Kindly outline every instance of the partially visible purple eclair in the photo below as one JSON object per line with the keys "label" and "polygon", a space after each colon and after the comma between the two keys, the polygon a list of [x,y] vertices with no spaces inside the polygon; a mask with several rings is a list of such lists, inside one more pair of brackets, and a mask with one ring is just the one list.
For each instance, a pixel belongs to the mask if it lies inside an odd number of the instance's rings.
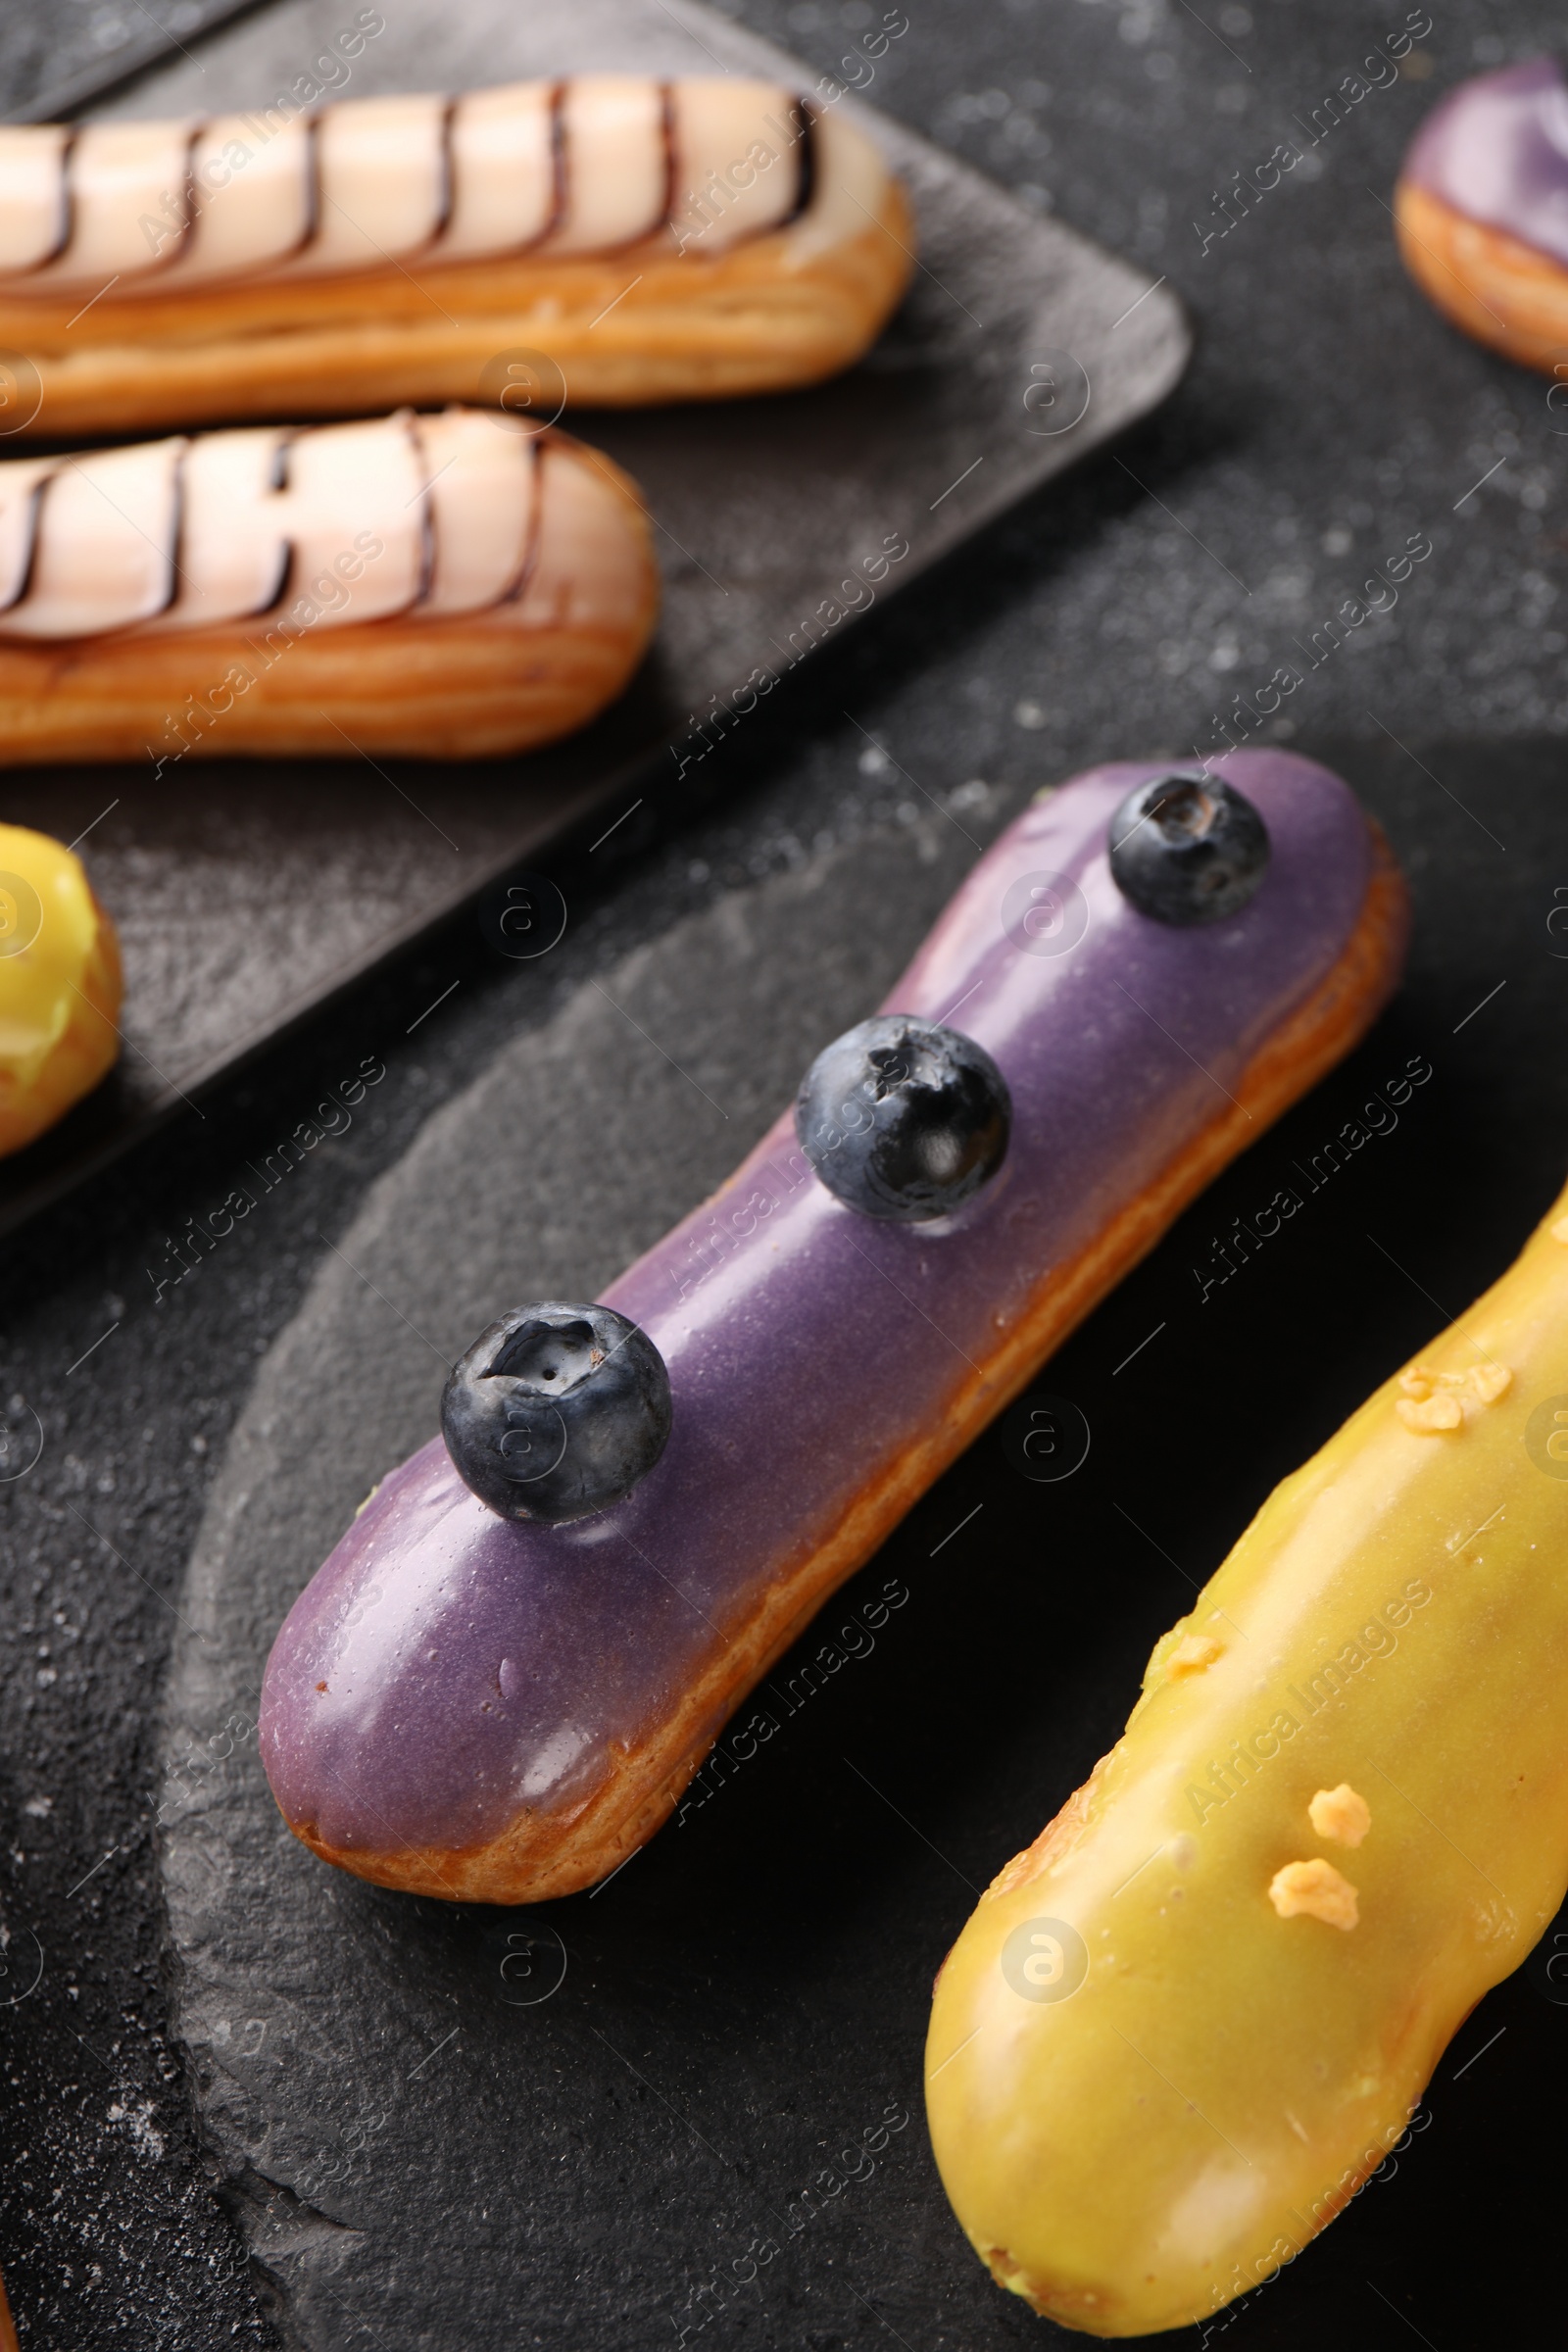
{"label": "partially visible purple eclair", "polygon": [[1339,777],[1294,754],[1251,751],[1211,763],[1267,824],[1271,862],[1249,904],[1226,919],[1185,929],[1139,911],[1111,878],[1106,826],[1131,790],[1169,772],[1151,763],[1104,765],[1035,801],[979,861],[888,999],[886,1009],[958,1027],[995,1058],[1012,1098],[1012,1137],[998,1174],[959,1211],[920,1225],[860,1216],[818,1180],[785,1113],[722,1190],[621,1275],[603,1300],[642,1328],[667,1365],[674,1416],[665,1451],[632,1492],[597,1514],[554,1526],[498,1518],[464,1484],[438,1437],[384,1481],[289,1612],[269,1660],[261,1705],[260,1751],[284,1819],[317,1854],[377,1884],[452,1898],[516,1903],[568,1893],[601,1879],[661,1827],[728,1717],[832,1592],[1214,1174],[1358,1041],[1397,981],[1408,927],[1404,888],[1386,847]]}
{"label": "partially visible purple eclair", "polygon": [[1422,124],[1406,155],[1396,193],[1395,207],[1402,258],[1411,274],[1436,306],[1466,332],[1517,361],[1568,379],[1568,87],[1556,59],[1544,56],[1469,79],[1446,94]]}

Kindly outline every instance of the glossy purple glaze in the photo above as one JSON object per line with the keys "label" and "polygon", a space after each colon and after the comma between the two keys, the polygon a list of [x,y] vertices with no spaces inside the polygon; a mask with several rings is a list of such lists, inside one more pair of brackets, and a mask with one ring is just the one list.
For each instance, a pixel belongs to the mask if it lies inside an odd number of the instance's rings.
{"label": "glossy purple glaze", "polygon": [[[888,1000],[886,1008],[951,1018],[994,1054],[1011,1087],[1015,1118],[1009,1156],[995,1181],[954,1219],[913,1227],[858,1217],[809,1174],[785,1115],[722,1193],[663,1239],[604,1295],[656,1340],[670,1370],[675,1420],[665,1455],[633,1494],[601,1516],[555,1528],[502,1522],[468,1494],[436,1439],[385,1481],[293,1607],[273,1645],[261,1701],[261,1753],[282,1811],[345,1849],[460,1848],[489,1840],[522,1808],[573,1812],[593,1793],[615,1747],[636,1745],[670,1713],[769,1587],[818,1548],[877,1473],[941,1417],[1050,1267],[1070,1259],[1218,1114],[1248,1059],[1336,963],[1355,927],[1370,877],[1369,833],[1350,792],[1330,772],[1287,753],[1243,752],[1214,762],[1263,812],[1274,850],[1266,880],[1244,912],[1211,928],[1177,930],[1135,912],[1110,881],[1106,821],[1126,791],[1159,770],[1147,763],[1101,767],[1028,808],[979,862]],[[1002,929],[1008,885],[1042,871],[1070,876],[1082,893],[1088,928],[1065,954],[1024,953]]]}
{"label": "glossy purple glaze", "polygon": [[1424,122],[1407,154],[1401,176],[1477,221],[1510,233],[1568,266],[1568,92],[1558,61],[1546,56],[1465,81],[1446,96]]}

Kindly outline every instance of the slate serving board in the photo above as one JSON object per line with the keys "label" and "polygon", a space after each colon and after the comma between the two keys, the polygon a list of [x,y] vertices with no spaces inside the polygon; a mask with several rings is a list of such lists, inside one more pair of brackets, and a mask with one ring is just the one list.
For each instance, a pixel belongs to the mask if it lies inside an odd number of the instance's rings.
{"label": "slate serving board", "polygon": [[[1177,382],[1191,350],[1187,319],[1167,286],[1052,219],[1036,218],[982,175],[869,108],[859,113],[908,181],[919,221],[920,263],[908,300],[864,365],[804,395],[639,414],[574,412],[570,420],[634,472],[653,514],[665,582],[656,650],[624,702],[569,744],[526,758],[463,764],[198,760],[172,767],[0,770],[0,814],[81,843],[95,886],[120,922],[126,953],[125,1051],[112,1079],[49,1137],[0,1167],[0,1234],[77,1183],[336,993],[505,876],[570,839],[583,849],[705,751],[691,715],[745,686],[755,667],[789,668],[805,622],[858,561],[901,539],[908,549],[875,593],[892,595],[1008,506],[1143,416]],[[693,0],[592,0],[522,10],[502,0],[386,0],[384,31],[363,48],[340,94],[482,83],[615,64],[662,73],[742,69],[815,87],[810,70]],[[119,116],[197,114],[263,101],[306,72],[341,25],[337,0],[282,0],[199,38],[97,111]],[[1052,366],[1084,412],[1041,405],[1042,370]],[[874,64],[862,54],[846,71],[874,94]]]}
{"label": "slate serving board", "polygon": [[[597,1891],[520,1913],[410,1901],[319,1866],[282,1828],[254,1752],[255,1693],[274,1627],[371,1482],[432,1430],[444,1362],[505,1296],[591,1294],[727,1171],[788,1096],[808,1054],[887,986],[969,857],[956,835],[872,837],[684,921],[497,1056],[371,1191],[264,1364],[214,1489],[183,1593],[166,1707],[163,1854],[176,2014],[203,2130],[284,2346],[394,2352],[645,2352],[664,2344],[824,2352],[893,2342],[916,2352],[1078,2343],[993,2287],[949,2214],[923,2134],[920,2060],[931,1975],[989,1876],[1035,1833],[1119,1732],[1149,1649],[1259,1501],[1400,1358],[1504,1267],[1561,1181],[1568,1132],[1561,746],[1308,744],[1354,781],[1410,873],[1418,918],[1407,985],[1367,1043],[1224,1176],[1055,1358],[1042,1383],[1088,1417],[1089,1457],[1057,1485],[1023,1480],[994,1428],[953,1468],[769,1679],[778,1736],[705,1771],[692,1808]],[[1441,2064],[1411,2144],[1290,2273],[1225,2314],[1204,2340],[1306,2352],[1323,2345],[1530,2343],[1533,2284],[1559,2209],[1568,2023],[1546,1963],[1568,1945],[1568,1913],[1528,1964],[1481,2005]],[[1366,1148],[1234,1282],[1200,1298],[1213,1236],[1255,1208],[1414,1054],[1434,1066],[1396,1129]],[[843,1660],[808,1699],[799,1670],[828,1641]]]}

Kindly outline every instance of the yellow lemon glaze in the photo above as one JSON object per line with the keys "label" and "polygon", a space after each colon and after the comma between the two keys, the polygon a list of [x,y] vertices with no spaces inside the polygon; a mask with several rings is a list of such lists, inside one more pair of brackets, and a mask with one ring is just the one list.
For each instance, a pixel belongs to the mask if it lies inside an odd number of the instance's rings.
{"label": "yellow lemon glaze", "polygon": [[[928,2111],[936,2158],[957,2218],[998,2279],[1063,2324],[1110,2337],[1193,2324],[1294,2259],[1398,2139],[1442,2050],[1483,1993],[1516,1967],[1560,1906],[1568,1864],[1568,1192],[1508,1273],[1403,1374],[1387,1382],[1315,1457],[1275,1491],[1184,1620],[1158,1642],[1123,1738],[1040,1838],[1002,1872],[963,1930],[937,1982],[927,2055]],[[1341,1827],[1359,1795],[1369,1819],[1353,1850],[1315,1828],[1310,1808],[1327,1794]]]}
{"label": "yellow lemon glaze", "polygon": [[122,975],[114,924],[94,897],[79,859],[60,843],[31,829],[0,823],[0,1155],[19,1150],[54,1123],[103,1077],[116,1058]]}

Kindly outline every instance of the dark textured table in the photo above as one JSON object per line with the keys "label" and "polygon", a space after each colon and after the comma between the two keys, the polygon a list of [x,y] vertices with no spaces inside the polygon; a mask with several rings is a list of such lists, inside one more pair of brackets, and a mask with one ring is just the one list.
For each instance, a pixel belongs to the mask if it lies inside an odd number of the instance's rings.
{"label": "dark textured table", "polygon": [[[370,986],[7,1250],[0,1285],[0,1405],[26,1474],[0,1488],[7,1646],[0,1719],[7,2077],[0,2256],[28,2344],[204,2348],[268,2338],[236,2234],[216,2200],[169,2014],[157,1852],[160,1690],[209,1481],[257,1373],[364,1202],[435,1109],[686,916],[767,936],[782,998],[797,986],[776,921],[783,891],[804,959],[848,869],[873,911],[846,985],[919,933],[934,889],[1040,782],[1106,754],[1208,748],[1226,710],[1289,662],[1305,673],[1277,734],[1342,760],[1392,828],[1418,892],[1411,987],[1358,1061],[1235,1170],[1060,1358],[1053,1380],[1084,1398],[1116,1483],[1082,1483],[1041,1544],[926,1555],[976,1502],[1004,1502],[1005,1463],[978,1446],[900,1537],[891,1564],[924,1606],[828,1699],[781,1767],[642,1859],[574,1933],[612,2010],[540,2008],[547,2063],[570,2071],[596,2018],[632,2064],[621,2104],[585,2105],[561,2150],[580,2192],[574,2230],[549,2247],[554,2300],[514,2299],[450,2337],[424,2313],[422,2342],[636,2352],[679,2335],[663,2277],[624,2277],[623,2245],[665,2228],[691,2293],[756,2208],[791,2199],[862,2115],[869,2079],[912,2115],[886,2165],[802,2242],[777,2301],[729,2300],[701,2339],[826,2348],[897,2337],[914,2351],[1060,2339],[986,2286],[934,2187],[916,2107],[924,1981],[982,1880],[1078,1779],[1118,1726],[1142,1653],[1187,1592],[1158,1556],[1204,1574],[1264,1493],[1438,1317],[1430,1301],[1371,1258],[1377,1233],[1450,1310],[1504,1263],[1568,1160],[1561,966],[1545,924],[1568,869],[1562,792],[1564,466],[1543,386],[1454,339],[1403,281],[1384,207],[1402,141],[1440,87],[1553,33],[1544,8],[1442,10],[1408,71],[1325,135],[1311,127],[1325,94],[1404,18],[1348,8],[1054,4],[919,8],[870,96],[1173,280],[1200,320],[1200,355],[1177,400],[1135,439],[1008,519],[776,697],[690,795],[648,809],[646,832],[560,873],[573,916],[563,945],[536,966],[501,965],[465,926]],[[1551,2118],[1568,2069],[1568,2020],[1524,1972],[1484,2004],[1438,2074],[1429,2132],[1298,2267],[1229,2322],[1261,2346],[1525,2343],[1559,2221]],[[1426,1126],[1408,1120],[1284,1257],[1200,1325],[1189,1267],[1273,1166],[1337,1124],[1355,1090],[1414,1050],[1437,1065]],[[155,1309],[170,1242],[367,1054],[388,1068],[349,1127]],[[2,37],[18,105],[86,62],[94,25],[137,11],[14,9]],[[749,991],[682,1005],[675,972],[660,1041],[679,1057],[686,1027],[742,1069],[753,1026],[766,1022],[768,1070],[790,1024]],[[1331,653],[1304,651],[1342,597],[1414,532],[1433,542],[1394,611]],[[485,2212],[407,2204],[409,2278],[486,2252]],[[746,19],[826,68],[871,11],[749,6]],[[267,2217],[274,2275],[332,2239],[329,2213],[229,2182]],[[736,2033],[761,1986],[776,2002],[779,2051],[730,2105]],[[1290,138],[1304,160],[1224,234],[1218,191]],[[1105,1383],[1128,1344],[1174,1315],[1180,1344],[1125,1400]],[[649,1115],[649,1161],[687,1166],[689,1122]],[[953,1862],[937,1859],[843,1769],[846,1752]],[[325,2304],[313,2342],[375,2342]],[[440,2059],[419,2079],[435,2134],[445,2127]],[[663,2031],[706,2001],[710,2046]],[[871,1930],[873,1893],[902,1923],[892,1943]],[[1114,1494],[1159,1548],[1102,1506]],[[542,2180],[514,2191],[559,2213]]]}

